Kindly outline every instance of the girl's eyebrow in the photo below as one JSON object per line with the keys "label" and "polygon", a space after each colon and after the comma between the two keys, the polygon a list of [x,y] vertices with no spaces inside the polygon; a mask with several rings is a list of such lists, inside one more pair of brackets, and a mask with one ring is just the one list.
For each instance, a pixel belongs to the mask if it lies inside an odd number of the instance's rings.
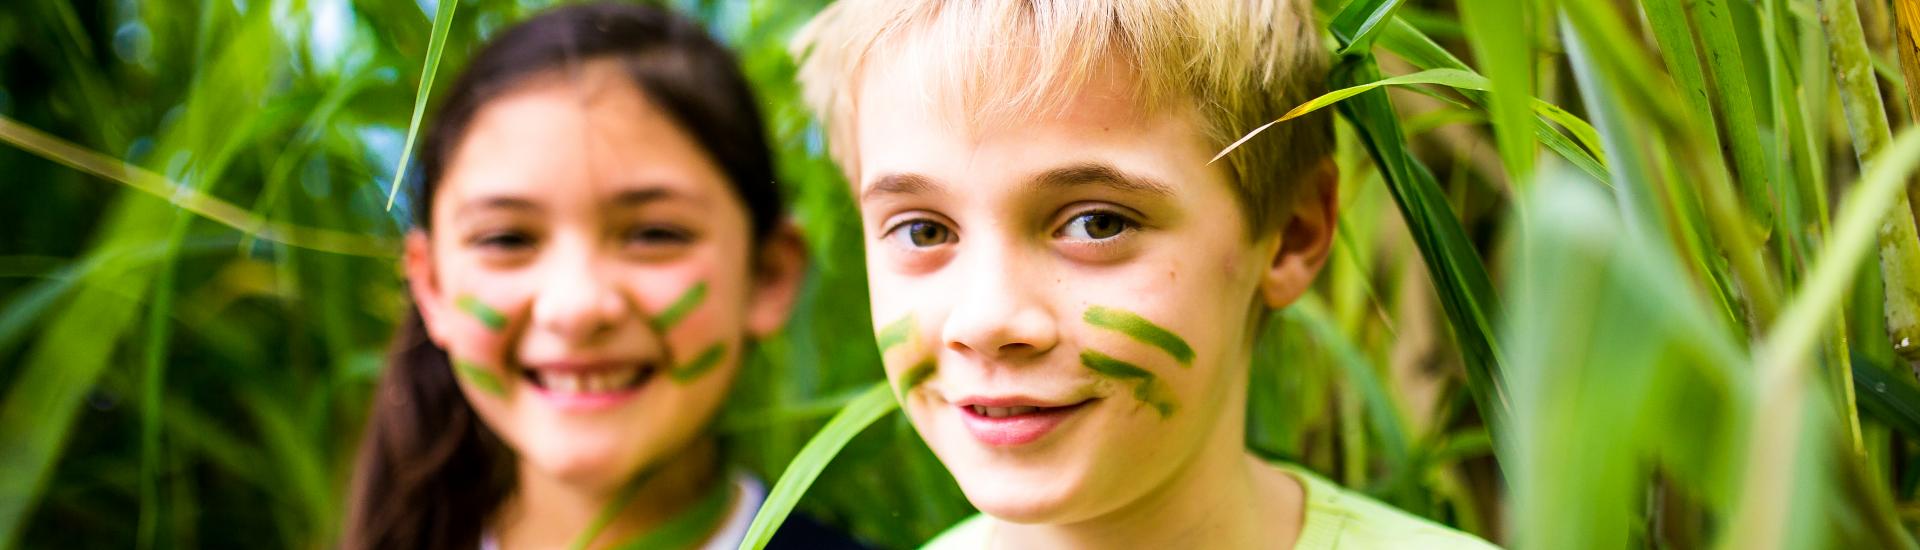
{"label": "girl's eyebrow", "polygon": [[696,202],[701,202],[705,199],[705,195],[700,193],[688,193],[669,185],[654,183],[629,185],[615,192],[608,205],[621,208],[639,206],[671,200],[686,200]]}
{"label": "girl's eyebrow", "polygon": [[489,210],[505,210],[525,212],[536,212],[542,209],[540,205],[530,199],[511,195],[484,195],[467,201],[456,208],[454,214],[459,217],[478,211]]}

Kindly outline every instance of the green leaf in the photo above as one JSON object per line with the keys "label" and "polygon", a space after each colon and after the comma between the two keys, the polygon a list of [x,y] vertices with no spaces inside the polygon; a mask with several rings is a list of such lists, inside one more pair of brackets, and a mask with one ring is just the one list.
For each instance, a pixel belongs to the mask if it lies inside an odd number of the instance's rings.
{"label": "green leaf", "polygon": [[[1509,413],[1500,369],[1500,348],[1496,341],[1493,317],[1501,308],[1485,266],[1431,173],[1413,156],[1406,143],[1396,114],[1383,90],[1369,90],[1339,104],[1343,116],[1351,122],[1379,168],[1410,231],[1449,320],[1466,366],[1469,392],[1490,426],[1503,426]],[[1349,86],[1380,80],[1378,69],[1370,56],[1350,58],[1334,69],[1332,82]]]}
{"label": "green leaf", "polygon": [[1532,96],[1532,47],[1528,17],[1532,4],[1526,0],[1464,0],[1458,3],[1467,39],[1481,71],[1491,83],[1488,105],[1497,146],[1509,177],[1516,189],[1523,189],[1531,179],[1535,147],[1530,100]]}
{"label": "green leaf", "polygon": [[754,518],[740,547],[744,549],[761,550],[767,544],[801,497],[839,451],[855,436],[882,417],[898,408],[887,383],[883,381],[874,384],[837,414],[802,448],[770,491],[766,500]]}
{"label": "green leaf", "polygon": [[1774,214],[1769,185],[1774,178],[1766,166],[1766,155],[1760,140],[1760,132],[1771,128],[1759,118],[1754,102],[1754,89],[1766,89],[1749,82],[1746,64],[1730,11],[1731,5],[1719,0],[1703,0],[1685,3],[1698,29],[1696,38],[1709,55],[1705,56],[1712,73],[1711,83],[1719,112],[1725,116],[1723,127],[1729,136],[1734,154],[1738,183],[1747,201],[1748,214],[1757,220],[1761,226],[1769,225]]}
{"label": "green leaf", "polygon": [[1329,29],[1344,45],[1337,53],[1341,55],[1364,51],[1371,46],[1374,38],[1386,26],[1382,24],[1393,20],[1394,12],[1403,4],[1405,0],[1354,0],[1339,12],[1329,25]]}
{"label": "green leaf", "polygon": [[1428,70],[1346,87],[1329,92],[1292,109],[1280,118],[1256,128],[1218,153],[1210,162],[1218,160],[1273,125],[1305,115],[1365,92],[1385,86],[1405,86],[1421,84],[1439,84],[1459,89],[1486,90],[1490,84],[1485,78],[1466,70],[1441,68]]}
{"label": "green leaf", "polygon": [[1903,377],[1882,367],[1867,364],[1856,358],[1851,365],[1855,387],[1858,393],[1861,407],[1883,422],[1910,437],[1920,437],[1920,388],[1916,388],[1910,377]]}
{"label": "green leaf", "polygon": [[388,195],[386,209],[391,209],[403,183],[407,168],[422,119],[425,112],[446,41],[456,8],[460,0],[437,0],[437,7],[430,37],[428,50],[423,66],[421,79],[417,90],[410,123]]}

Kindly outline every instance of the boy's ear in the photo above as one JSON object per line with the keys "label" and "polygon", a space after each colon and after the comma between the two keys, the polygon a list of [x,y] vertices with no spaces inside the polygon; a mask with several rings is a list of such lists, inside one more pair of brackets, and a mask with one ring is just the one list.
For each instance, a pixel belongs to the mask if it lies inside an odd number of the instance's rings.
{"label": "boy's ear", "polygon": [[806,270],[807,258],[806,244],[792,223],[783,221],[767,235],[757,251],[752,276],[752,287],[746,320],[748,332],[756,338],[764,338],[779,330],[787,321]]}
{"label": "boy's ear", "polygon": [[416,309],[420,313],[430,339],[445,349],[442,326],[443,312],[447,301],[443,299],[432,255],[431,239],[425,232],[417,229],[407,233],[402,262],[409,292]]}
{"label": "boy's ear", "polygon": [[1306,292],[1327,259],[1337,224],[1338,188],[1338,169],[1332,158],[1328,156],[1297,182],[1299,186],[1285,221],[1279,229],[1277,249],[1261,280],[1260,290],[1268,307],[1278,309],[1291,304]]}

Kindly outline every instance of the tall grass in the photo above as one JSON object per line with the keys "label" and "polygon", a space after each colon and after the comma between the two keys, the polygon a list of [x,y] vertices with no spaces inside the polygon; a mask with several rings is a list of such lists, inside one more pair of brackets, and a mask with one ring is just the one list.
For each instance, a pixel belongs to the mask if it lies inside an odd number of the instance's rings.
{"label": "tall grass", "polygon": [[[1311,295],[1267,323],[1251,376],[1247,446],[1263,455],[1298,462],[1402,508],[1517,547],[1912,547],[1920,516],[1920,383],[1920,247],[1913,212],[1920,135],[1912,131],[1915,9],[1907,0],[1702,2],[1321,0],[1317,6],[1337,63],[1328,88],[1350,90],[1311,107],[1338,109],[1341,218],[1332,259]],[[78,2],[27,0],[0,7],[0,186],[0,459],[0,547],[325,546],[337,533],[350,457],[387,338],[405,303],[394,260],[406,208],[387,208],[422,109],[482,39],[548,2],[317,0]],[[763,526],[795,506],[886,547],[910,547],[972,511],[901,415],[889,415],[866,306],[860,232],[844,182],[826,159],[819,127],[800,106],[784,41],[823,2],[673,2],[735,47],[764,102],[782,174],[816,261],[789,331],[758,346],[719,426],[734,461],[778,483]]]}

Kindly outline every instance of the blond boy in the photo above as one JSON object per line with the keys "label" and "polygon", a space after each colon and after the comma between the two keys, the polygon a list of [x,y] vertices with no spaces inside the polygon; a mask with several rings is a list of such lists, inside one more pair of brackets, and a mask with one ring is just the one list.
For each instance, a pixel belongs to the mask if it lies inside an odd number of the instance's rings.
{"label": "blond boy", "polygon": [[1328,62],[1305,4],[1284,1],[1008,0],[845,0],[823,12],[796,44],[809,101],[824,119],[832,152],[853,185],[865,229],[873,314],[887,370],[910,420],[982,514],[953,527],[929,546],[965,548],[1479,548],[1485,543],[1366,499],[1290,465],[1268,463],[1245,450],[1246,385],[1256,329],[1268,309],[1284,307],[1305,293],[1326,258],[1336,221],[1331,122],[1323,113],[1277,125],[1217,161],[1216,152],[1320,91]]}

